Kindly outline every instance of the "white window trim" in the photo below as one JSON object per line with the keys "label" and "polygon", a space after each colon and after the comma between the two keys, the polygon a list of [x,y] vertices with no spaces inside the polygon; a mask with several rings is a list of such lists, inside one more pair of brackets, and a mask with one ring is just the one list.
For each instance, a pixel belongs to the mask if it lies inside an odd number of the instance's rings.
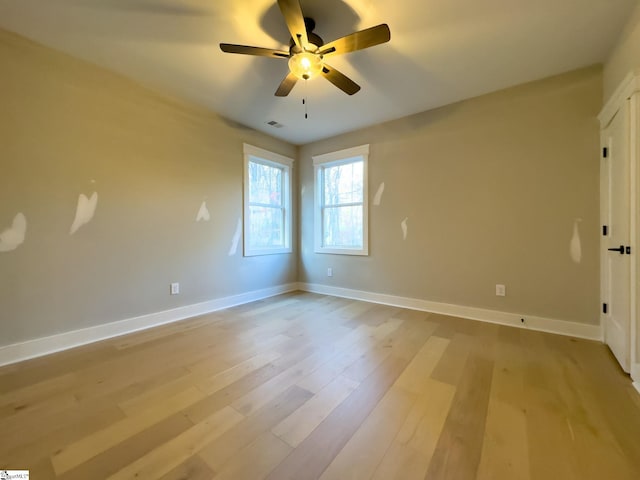
{"label": "white window trim", "polygon": [[[314,253],[335,254],[368,256],[368,166],[369,144],[359,146],[334,152],[313,156],[315,196],[314,201]],[[347,248],[343,247],[339,248],[334,247],[330,248],[323,246],[322,230],[322,213],[321,209],[322,195],[322,188],[321,167],[330,164],[333,166],[342,164],[351,163],[357,156],[363,159],[363,244],[362,248]]]}
{"label": "white window trim", "polygon": [[[292,253],[292,202],[291,198],[292,186],[292,171],[294,160],[290,158],[244,143],[243,145],[244,163],[243,214],[243,252],[245,257],[252,256],[276,254],[288,253]],[[283,201],[284,209],[284,236],[285,248],[250,249],[248,240],[250,207],[249,198],[249,170],[248,166],[250,161],[272,166],[283,169],[284,175]]]}

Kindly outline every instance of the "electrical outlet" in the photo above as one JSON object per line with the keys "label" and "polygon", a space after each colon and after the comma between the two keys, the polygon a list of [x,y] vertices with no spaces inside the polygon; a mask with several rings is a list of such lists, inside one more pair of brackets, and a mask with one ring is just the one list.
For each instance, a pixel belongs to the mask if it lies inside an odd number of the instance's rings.
{"label": "electrical outlet", "polygon": [[332,277],[333,275],[333,271],[331,267],[328,267],[327,270],[327,275],[328,277]]}
{"label": "electrical outlet", "polygon": [[180,293],[180,284],[178,283],[171,283],[170,286],[170,294],[172,295],[176,295]]}
{"label": "electrical outlet", "polygon": [[496,296],[506,296],[506,289],[505,285],[497,284],[496,285]]}

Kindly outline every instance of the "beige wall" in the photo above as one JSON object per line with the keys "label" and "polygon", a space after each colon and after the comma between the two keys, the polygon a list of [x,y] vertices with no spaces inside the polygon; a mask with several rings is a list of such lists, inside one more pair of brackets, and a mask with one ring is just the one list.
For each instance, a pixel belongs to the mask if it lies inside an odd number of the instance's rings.
{"label": "beige wall", "polygon": [[640,2],[629,19],[616,45],[610,54],[605,64],[603,77],[604,87],[604,100],[608,100],[625,77],[632,70],[640,68]]}
{"label": "beige wall", "polygon": [[[0,253],[0,346],[21,341],[295,281],[297,246],[293,254],[243,258],[241,242],[235,256],[228,255],[242,203],[242,142],[246,142],[295,158],[296,147],[231,123],[205,111],[159,96],[124,78],[30,42],[5,31],[0,32],[0,233],[10,226],[15,215],[22,211],[28,222],[25,242],[14,251]],[[94,219],[70,236],[79,194],[96,191],[99,198]],[[211,214],[210,222],[194,222],[201,201],[206,200]],[[181,282],[182,295],[169,296],[169,282]]]}
{"label": "beige wall", "polygon": [[[301,147],[300,155],[301,199],[301,256],[299,274],[301,281],[585,323],[597,325],[599,314],[598,218],[599,214],[599,128],[596,116],[602,106],[602,83],[600,67],[594,67],[492,94]],[[370,144],[369,191],[371,199],[382,181],[386,184],[381,206],[370,205],[370,255],[364,258],[313,253],[313,177],[312,156],[368,143]],[[575,220],[580,219],[582,259],[578,265],[570,258],[570,244]],[[507,297],[495,297],[495,284],[506,284]],[[403,241],[401,221],[408,216],[408,238]],[[326,267],[333,267],[333,278],[326,277]]]}
{"label": "beige wall", "polygon": [[[0,173],[0,234],[20,211],[28,219],[26,241],[14,251],[0,253],[0,346],[294,281],[303,281],[594,324],[598,316],[598,126],[595,117],[601,106],[602,73],[596,67],[529,84],[298,148],[230,122],[198,108],[161,96],[116,75],[0,30]],[[228,253],[241,211],[243,141],[298,159],[294,173],[294,183],[300,170],[301,204],[302,252],[296,265],[297,245],[293,254],[246,258]],[[370,256],[364,258],[313,254],[313,174],[311,155],[370,143],[370,197],[383,181],[386,187],[381,206],[370,205]],[[79,195],[97,191],[99,198],[95,218],[70,236],[69,232]],[[569,244],[576,218],[580,218],[582,261],[576,265],[569,256]],[[210,222],[194,222],[201,201],[206,200],[212,216]],[[182,295],[168,296],[168,284],[181,282]],[[495,283],[507,284],[507,297],[495,297]],[[408,239],[403,241],[400,222],[408,216]],[[326,278],[327,266],[334,268],[334,278]]]}

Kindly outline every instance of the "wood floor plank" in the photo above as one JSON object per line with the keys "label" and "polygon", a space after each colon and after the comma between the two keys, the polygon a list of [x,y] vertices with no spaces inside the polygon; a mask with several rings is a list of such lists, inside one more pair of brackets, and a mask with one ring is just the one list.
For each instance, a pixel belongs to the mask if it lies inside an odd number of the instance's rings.
{"label": "wood floor plank", "polygon": [[376,479],[546,480],[552,478],[591,480],[637,480],[640,474],[640,398],[605,345],[595,342],[306,292],[293,292],[37,359],[0,368],[0,468],[30,469],[32,477],[69,480],[135,478],[173,480],[226,479]]}
{"label": "wood floor plank", "polygon": [[372,478],[378,480],[384,480],[394,478],[406,480],[416,480],[424,478],[436,447],[455,394],[455,387],[450,385],[427,378],[421,389],[420,394],[406,418],[404,423],[377,468]]}
{"label": "wood floor plank", "polygon": [[192,427],[114,474],[108,477],[111,480],[137,479],[144,478],[157,478],[168,473],[196,454],[206,445],[222,435],[243,419],[244,417],[230,407],[225,407],[208,418]]}
{"label": "wood floor plank", "polygon": [[159,480],[210,480],[216,475],[198,455],[192,456],[184,462],[158,479]]}
{"label": "wood floor plank", "polygon": [[352,319],[374,308],[372,304],[365,302],[354,300],[348,304],[337,309],[335,313],[337,317],[341,319],[348,320]]}
{"label": "wood floor plank", "polygon": [[280,353],[270,352],[257,355],[246,360],[230,368],[197,383],[198,388],[205,393],[209,395],[214,393],[224,388],[250,373],[272,362],[281,357]]}
{"label": "wood floor plank", "polygon": [[29,406],[21,402],[25,407],[17,410],[10,415],[7,415],[0,419],[0,428],[6,435],[15,434],[25,430],[25,426],[33,426],[35,429],[43,419],[60,414],[65,411],[78,407],[78,401],[73,395],[67,394],[58,394],[50,397],[48,402],[40,402],[34,406]]}
{"label": "wood floor plank", "polygon": [[217,392],[206,397],[190,407],[185,411],[185,415],[195,423],[199,422],[216,411],[224,407],[229,405],[234,401],[273,378],[287,369],[288,364],[296,363],[296,357],[291,357],[287,363],[277,365],[269,364],[248,374],[232,384]]}
{"label": "wood floor plank", "polygon": [[399,328],[392,331],[378,342],[373,349],[371,349],[364,354],[359,361],[355,363],[344,371],[343,375],[356,381],[360,382],[371,374],[382,362],[388,355],[394,355],[403,359],[409,363],[413,361],[417,351],[422,347],[426,339],[430,337],[435,329],[437,328],[437,324],[421,319],[416,321],[403,323]]}
{"label": "wood floor plank", "polygon": [[[326,361],[326,355],[327,347],[322,344],[328,342],[333,343],[334,339],[333,334],[323,338],[301,342],[277,360],[254,371],[214,394],[209,396],[190,408],[185,412],[195,424],[218,409],[237,401],[271,380],[274,383],[281,382],[281,386],[288,388],[292,383],[288,381],[273,380],[286,371],[295,384],[296,379],[307,372],[304,368],[299,370],[298,374],[295,374],[296,369],[303,362],[314,365],[319,365]],[[272,388],[264,389],[271,399],[277,390]],[[340,332],[342,328],[337,328],[335,332]],[[328,350],[333,350],[330,346]]]}
{"label": "wood floor plank", "polygon": [[[149,370],[153,371],[154,360],[156,366],[178,359],[180,361],[198,352],[209,344],[209,335],[176,335],[172,337],[161,336],[154,342],[119,351],[110,357],[105,358],[101,362],[82,365],[77,371],[78,377],[84,380],[83,389],[78,392],[79,397],[84,397],[83,392],[86,391],[86,396],[90,397],[93,393],[93,389],[98,390],[94,393],[102,392],[110,385],[107,381],[126,380],[146,375]],[[129,377],[122,378],[108,374],[122,370],[129,372]],[[131,368],[132,363],[138,368],[133,372]],[[171,362],[172,367],[177,365]]]}
{"label": "wood floor plank", "polygon": [[[550,400],[558,403],[554,413],[564,419],[570,440],[565,448],[567,457],[565,464],[572,466],[572,472],[579,478],[603,478],[609,476],[613,478],[632,478],[634,469],[627,460],[622,444],[618,442],[607,421],[606,409],[601,408],[597,398],[602,388],[602,384],[595,388],[588,381],[588,373],[574,353],[573,345],[582,341],[558,336],[548,335],[541,337],[537,337],[543,350],[545,360],[552,363],[545,368],[549,375],[556,378],[555,393],[562,401]],[[599,455],[593,455],[588,458],[584,455],[584,451],[598,451]],[[545,399],[554,398],[546,392]],[[599,448],[593,448],[597,444]]]}
{"label": "wood floor plank", "polygon": [[456,386],[463,373],[469,355],[472,349],[474,339],[470,335],[459,333],[455,333],[452,337],[448,346],[440,360],[432,372],[431,377],[436,380]]}
{"label": "wood floor plank", "polygon": [[[117,351],[107,342],[100,343],[80,347],[57,353],[52,356],[47,355],[11,365],[0,367],[0,394],[17,390],[74,372],[74,377],[78,372],[78,364],[85,368],[99,364],[106,360],[113,358]],[[55,362],[50,361],[55,358]]]}
{"label": "wood floor plank", "polygon": [[524,480],[530,479],[526,406],[527,402],[524,385],[525,372],[523,350],[520,340],[520,331],[512,328],[502,327],[499,336],[501,340],[496,347],[494,353],[494,366],[484,439],[480,464],[478,472],[478,480],[489,480],[495,478],[520,478]]}
{"label": "wood floor plank", "polygon": [[351,393],[359,384],[342,376],[339,376],[328,384],[304,404],[289,416],[273,428],[272,432],[292,447],[297,447],[344,399],[348,397]]}
{"label": "wood floor plank", "polygon": [[[313,392],[317,392],[335,378],[359,362],[358,366],[349,372],[348,376],[355,382],[359,382],[369,372],[382,362],[390,352],[387,344],[379,345],[401,326],[403,320],[391,319],[389,321],[375,327],[364,325],[355,329],[335,345],[335,353],[297,384],[301,387]],[[384,351],[384,355],[374,352],[377,346]],[[366,355],[371,352],[371,356]]]}
{"label": "wood floor plank", "polygon": [[70,372],[62,375],[47,379],[4,393],[0,395],[0,408],[11,404],[13,412],[23,410],[26,406],[36,404],[47,399],[56,394],[70,390],[73,386],[77,384],[78,379],[74,372]]}
{"label": "wood floor plank", "polygon": [[211,330],[215,320],[215,316],[211,315],[205,315],[198,317],[184,320],[135,333],[114,339],[114,347],[119,350],[124,350],[142,346],[144,349],[150,343],[158,341],[165,342],[174,335],[184,334],[199,329],[206,329]]}
{"label": "wood floor plank", "polygon": [[429,381],[428,377],[445,350],[449,341],[429,336],[437,329],[437,324],[425,321],[426,315],[421,312],[408,312],[402,316],[407,319],[415,319],[398,332],[399,337],[391,341],[386,347],[409,363],[384,397],[324,472],[321,478],[370,478],[402,425],[410,409]]}
{"label": "wood floor plank", "polygon": [[191,362],[184,366],[191,372],[198,376],[203,377],[212,376],[251,358],[252,357],[264,353],[278,351],[278,347],[290,345],[291,339],[284,335],[275,335],[262,338],[249,338],[236,341],[226,340],[224,347],[214,348],[208,348]]}
{"label": "wood floor plank", "polygon": [[241,314],[243,316],[262,316],[266,313],[278,309],[282,309],[284,308],[300,302],[297,298],[293,297],[292,298],[288,298],[269,304],[260,306],[246,311]]}
{"label": "wood floor plank", "polygon": [[109,399],[120,406],[136,398],[140,399],[150,395],[158,389],[162,388],[166,385],[179,380],[190,372],[184,367],[180,366],[161,370],[153,373],[146,378],[134,383],[125,386],[107,395]]}
{"label": "wood floor plank", "polygon": [[276,436],[269,432],[265,432],[261,434],[252,442],[228,460],[220,471],[215,477],[216,480],[254,480],[261,479],[267,476],[269,472],[291,452],[292,448]]}
{"label": "wood floor plank", "polygon": [[154,424],[191,405],[205,396],[197,389],[193,387],[180,392],[175,395],[139,414],[122,420],[73,444],[63,447],[53,455],[52,460],[56,473],[61,474],[80,464],[98,454],[114,446],[127,438],[148,428]]}
{"label": "wood floor plank", "polygon": [[466,366],[460,381],[450,410],[432,458],[425,478],[443,480],[448,479],[475,478],[480,460],[493,370],[493,361],[476,355],[470,355],[467,360]]}
{"label": "wood floor plank", "polygon": [[421,392],[416,403],[396,439],[398,443],[409,446],[424,455],[432,455],[435,450],[437,443],[451,407],[456,391],[454,387],[432,379],[428,379]]}
{"label": "wood floor plank", "polygon": [[[148,388],[141,393],[118,403],[118,407],[125,413],[127,417],[134,417],[138,415],[145,415],[145,412],[152,408],[156,405],[177,394],[186,390],[197,388],[202,394],[202,399],[206,394],[195,385],[196,377],[187,370],[182,369],[182,375],[178,377],[172,378],[161,384],[151,383]],[[111,398],[117,395],[107,395]]]}
{"label": "wood floor plank", "polygon": [[63,480],[73,480],[102,479],[114,474],[145,455],[193,427],[192,423],[181,414],[177,413],[155,424],[149,428],[127,438],[109,449],[104,451],[57,477]]}
{"label": "wood floor plank", "polygon": [[410,392],[421,394],[424,390],[424,385],[445,352],[450,342],[449,340],[439,337],[431,336],[424,344],[417,354],[415,358],[408,366],[396,382],[398,386]]}
{"label": "wood floor plank", "polygon": [[[374,345],[370,348],[367,348],[358,359],[346,368],[342,373],[342,375],[356,382],[360,382],[367,377],[389,356],[393,353],[399,356],[402,352],[402,345],[397,345],[398,339],[404,338],[407,342],[406,332],[409,327],[402,324],[399,328],[395,328],[388,333],[383,337]],[[382,324],[381,327],[397,320],[398,319],[391,319],[391,321]]]}
{"label": "wood floor plank", "polygon": [[485,433],[480,463],[477,476],[477,480],[491,480],[497,478],[517,478],[523,480],[530,480],[530,469],[528,453],[527,419],[523,409],[512,406],[494,397],[489,400]]}
{"label": "wood floor plank", "polygon": [[90,402],[71,407],[63,411],[53,413],[47,417],[34,419],[30,418],[26,419],[20,427],[18,435],[5,434],[5,438],[11,438],[11,442],[0,442],[0,463],[5,464],[3,460],[7,457],[11,459],[35,457],[43,452],[48,454],[58,450],[61,446],[75,441],[83,436],[92,433],[126,417],[118,407],[106,399],[96,399]]}
{"label": "wood floor plank", "polygon": [[533,480],[545,478],[556,475],[569,480],[580,478],[579,467],[576,457],[570,452],[573,440],[567,419],[567,401],[578,392],[572,392],[573,387],[566,389],[562,384],[564,376],[559,367],[546,353],[547,349],[544,339],[544,335],[537,332],[525,331],[522,336],[525,358],[525,385],[524,406],[526,413],[530,475]]}
{"label": "wood floor plank", "polygon": [[405,367],[407,362],[402,359],[393,356],[387,358],[383,364],[376,370],[376,374],[369,377],[344,401],[282,462],[270,474],[267,478],[274,480],[298,480],[302,478],[318,478],[331,462],[362,423]]}
{"label": "wood floor plank", "polygon": [[413,448],[393,441],[390,445],[376,469],[371,480],[386,480],[391,479],[414,480],[419,480],[423,479],[427,470],[431,455],[425,455]]}
{"label": "wood floor plank", "polygon": [[[49,458],[42,458],[26,467],[22,466],[14,469],[19,470],[29,470],[30,478],[45,479],[56,479],[55,474]],[[13,470],[13,467],[9,468]]]}
{"label": "wood floor plank", "polygon": [[391,387],[378,404],[321,475],[321,480],[341,480],[347,478],[371,478],[381,460],[385,454],[416,400],[415,395],[400,388]]}
{"label": "wood floor plank", "polygon": [[295,384],[324,362],[324,355],[320,354],[313,354],[282,372],[246,394],[232,403],[232,406],[244,415],[249,415],[256,411],[273,399],[283,390],[289,388]]}
{"label": "wood floor plank", "polygon": [[349,321],[346,323],[356,326],[363,324],[374,326],[378,326],[397,315],[402,309],[393,306],[383,305],[376,305],[376,306],[365,311],[355,316]]}
{"label": "wood floor plank", "polygon": [[567,447],[573,443],[570,429],[566,421],[567,417],[545,406],[545,395],[534,388],[527,390],[528,400],[526,409],[527,431],[529,449],[528,453],[530,468],[530,475],[533,480],[551,478],[557,475],[561,478],[571,480],[580,478],[574,456],[569,454]]}
{"label": "wood floor plank", "polygon": [[[251,347],[247,352],[253,351],[258,352],[255,356],[246,355],[249,359],[235,363],[238,358],[236,354],[224,357],[224,361],[220,358],[214,357],[187,367],[180,367],[181,375],[161,384],[156,384],[155,377],[146,382],[147,387],[144,392],[119,403],[120,407],[129,415],[134,415],[147,409],[156,402],[177,391],[195,385],[202,391],[209,395],[228,386],[249,373],[267,364],[280,357],[279,353],[269,350],[273,346],[280,343],[279,341],[268,345],[264,344],[259,347]],[[137,383],[130,388],[137,387]],[[109,397],[115,397],[115,393]]]}
{"label": "wood floor plank", "polygon": [[278,395],[271,401],[266,404],[215,441],[210,442],[202,451],[200,455],[213,470],[218,471],[224,468],[225,463],[239,451],[247,446],[258,436],[268,431],[297,409],[312,397],[311,393],[294,385]]}

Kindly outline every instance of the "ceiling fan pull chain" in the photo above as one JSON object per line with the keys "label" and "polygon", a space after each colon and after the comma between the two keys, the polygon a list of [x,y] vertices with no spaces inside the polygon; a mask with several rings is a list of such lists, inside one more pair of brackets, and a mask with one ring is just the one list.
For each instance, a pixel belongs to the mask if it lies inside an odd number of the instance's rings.
{"label": "ceiling fan pull chain", "polygon": [[308,119],[307,102],[307,79],[305,79],[304,89],[304,93],[302,102],[304,106],[304,115],[305,119]]}

